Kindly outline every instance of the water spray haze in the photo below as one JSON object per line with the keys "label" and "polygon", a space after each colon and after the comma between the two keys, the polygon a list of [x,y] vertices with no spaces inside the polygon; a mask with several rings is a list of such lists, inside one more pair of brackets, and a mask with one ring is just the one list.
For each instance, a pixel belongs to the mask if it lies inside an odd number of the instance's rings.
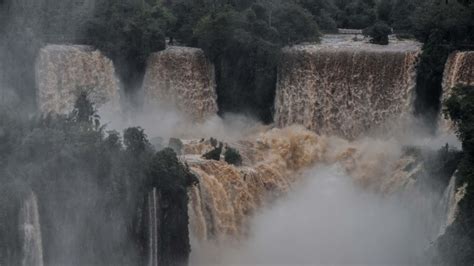
{"label": "water spray haze", "polygon": [[252,223],[251,237],[242,243],[224,248],[210,245],[201,249],[199,245],[194,249],[193,258],[196,264],[245,265],[295,265],[312,264],[411,264],[422,263],[421,257],[430,237],[426,232],[423,221],[416,213],[427,210],[411,208],[409,202],[394,198],[386,197],[365,191],[356,185],[353,179],[347,175],[341,167],[335,165],[318,167],[307,171],[303,174],[306,179],[285,197],[277,202],[274,206],[257,215]]}

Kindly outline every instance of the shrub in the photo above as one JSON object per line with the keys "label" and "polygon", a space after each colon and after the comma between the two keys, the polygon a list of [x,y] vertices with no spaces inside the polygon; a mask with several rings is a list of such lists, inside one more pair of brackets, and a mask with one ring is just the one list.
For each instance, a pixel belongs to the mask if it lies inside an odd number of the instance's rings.
{"label": "shrub", "polygon": [[214,160],[218,161],[220,160],[220,156],[222,152],[223,144],[221,143],[219,143],[219,146],[204,154],[203,157],[204,158],[208,160]]}
{"label": "shrub", "polygon": [[238,150],[228,146],[224,154],[224,158],[227,163],[239,166],[242,164],[242,158]]}
{"label": "shrub", "polygon": [[386,23],[382,22],[378,22],[373,25],[365,29],[364,28],[363,35],[371,37],[370,42],[375,44],[384,45],[388,45],[389,41],[388,36],[392,31],[391,29]]}

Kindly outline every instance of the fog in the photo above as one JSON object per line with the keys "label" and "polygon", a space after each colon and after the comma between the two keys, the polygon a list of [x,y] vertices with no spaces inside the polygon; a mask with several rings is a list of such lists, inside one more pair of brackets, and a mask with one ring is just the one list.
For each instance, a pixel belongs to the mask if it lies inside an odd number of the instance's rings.
{"label": "fog", "polygon": [[422,263],[422,256],[430,241],[430,237],[422,218],[427,210],[416,209],[408,202],[393,198],[388,198],[365,191],[354,184],[352,179],[337,165],[330,166],[318,166],[304,173],[305,181],[297,186],[286,198],[281,199],[272,207],[263,211],[254,218],[251,227],[251,236],[240,243],[226,246],[201,243],[197,243],[193,247],[191,263],[204,265],[215,264],[221,265],[258,264],[280,265],[317,264],[407,264]]}
{"label": "fog", "polygon": [[122,105],[123,113],[114,112],[106,106],[100,109],[99,113],[102,123],[106,124],[108,129],[116,130],[120,132],[124,129],[130,127],[138,126],[143,128],[150,139],[161,138],[166,142],[170,137],[179,138],[208,138],[213,137],[223,141],[235,141],[262,130],[267,127],[263,125],[255,119],[251,117],[243,115],[229,113],[222,116],[214,115],[202,121],[194,121],[187,115],[179,111],[173,105],[148,105],[142,108],[128,107]]}

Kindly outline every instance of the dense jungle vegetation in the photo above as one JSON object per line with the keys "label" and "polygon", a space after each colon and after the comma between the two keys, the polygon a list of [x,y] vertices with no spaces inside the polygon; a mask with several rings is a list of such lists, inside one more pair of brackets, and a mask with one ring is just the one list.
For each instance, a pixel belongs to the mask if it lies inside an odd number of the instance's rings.
{"label": "dense jungle vegetation", "polygon": [[461,187],[467,183],[465,195],[459,204],[458,217],[450,227],[448,227],[446,233],[435,244],[435,259],[433,263],[447,265],[472,265],[474,262],[474,210],[474,164],[474,87],[470,86],[454,88],[452,95],[445,101],[445,106],[444,111],[445,115],[453,121],[457,131],[458,136],[462,142],[463,154],[457,170],[457,186]]}
{"label": "dense jungle vegetation", "polygon": [[[159,251],[162,265],[185,265],[190,251],[188,229],[187,188],[198,181],[179,160],[173,150],[166,148],[158,152],[152,147],[142,128],[127,128],[122,135],[114,131],[108,131],[101,125],[93,107],[84,95],[78,99],[73,113],[64,116],[39,118],[21,118],[7,110],[0,112],[0,196],[0,263],[7,265],[20,265],[21,247],[18,226],[19,209],[23,198],[31,189],[38,197],[45,264],[50,265],[127,265],[146,264],[148,239],[146,212],[147,194],[156,186],[163,200],[162,229]],[[78,239],[77,246],[70,246],[68,235]],[[69,261],[74,256],[80,261]],[[80,252],[79,256],[68,252]]]}

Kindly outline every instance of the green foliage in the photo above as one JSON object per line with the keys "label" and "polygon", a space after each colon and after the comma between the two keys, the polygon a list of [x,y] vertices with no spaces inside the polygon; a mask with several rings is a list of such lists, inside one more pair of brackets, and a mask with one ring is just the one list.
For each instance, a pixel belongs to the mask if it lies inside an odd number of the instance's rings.
{"label": "green foliage", "polygon": [[474,186],[472,185],[474,182],[474,111],[474,87],[466,87],[454,88],[452,95],[445,101],[445,115],[453,121],[457,129],[457,133],[462,142],[463,150],[463,156],[457,172],[458,180],[458,186],[467,183],[466,194],[459,204],[459,211],[453,224],[448,228],[446,232],[437,242],[435,246],[435,254],[434,263],[448,265],[472,265],[474,262],[474,232],[470,229],[474,227]]}
{"label": "green foliage", "polygon": [[453,88],[452,94],[445,102],[445,106],[444,113],[447,117],[453,121],[456,126],[456,131],[458,136],[462,142],[463,146],[463,150],[471,154],[469,155],[474,156],[474,87],[470,86]]}
{"label": "green foliage", "polygon": [[366,0],[339,0],[335,1],[340,10],[336,16],[338,27],[345,28],[351,28],[362,29],[368,27],[374,23],[376,19],[376,14],[375,5],[374,1]]}
{"label": "green foliage", "polygon": [[144,133],[144,129],[143,129],[139,127],[131,127],[133,128],[129,128],[125,129],[124,134],[124,144],[127,150],[131,152],[133,154],[139,154],[146,151],[151,149],[151,145],[148,140],[146,134]]}
{"label": "green foliage", "polygon": [[[246,4],[211,5],[207,7],[207,13],[202,11],[200,19],[194,20],[195,26],[180,25],[184,29],[193,28],[193,38],[185,38],[179,41],[190,41],[187,45],[195,44],[204,50],[216,67],[216,77],[219,109],[221,113],[228,112],[236,112],[245,113],[256,116],[265,122],[271,122],[276,80],[276,70],[278,62],[280,48],[285,45],[308,41],[317,41],[319,35],[317,26],[312,15],[306,10],[292,1],[250,1]],[[189,9],[193,9],[193,3],[188,2]]]}
{"label": "green foliage", "polygon": [[225,152],[224,154],[224,158],[227,163],[239,166],[242,164],[242,158],[238,150],[231,147],[227,147]]}
{"label": "green foliage", "polygon": [[73,111],[71,113],[70,118],[75,122],[84,126],[88,128],[95,127],[96,130],[100,125],[99,116],[96,110],[93,105],[88,98],[88,93],[85,91],[81,91],[75,103]]}
{"label": "green foliage", "polygon": [[398,0],[394,2],[393,9],[392,9],[390,22],[392,26],[396,32],[410,32],[413,27],[413,21],[412,16],[418,2],[418,5],[420,1],[412,0]]}
{"label": "green foliage", "polygon": [[[168,247],[161,251],[162,257],[167,259],[169,266],[173,260],[186,260],[189,253],[187,202],[187,187],[196,183],[197,179],[190,172],[187,167],[179,162],[174,152],[167,150],[155,154],[142,128],[130,128],[125,130],[123,136],[124,147],[118,132],[113,131],[105,132],[104,127],[96,126],[95,110],[83,94],[76,103],[74,112],[66,116],[53,116],[22,121],[12,119],[9,113],[0,112],[0,183],[0,218],[7,223],[0,223],[0,260],[14,266],[21,255],[18,231],[18,211],[23,197],[30,189],[38,196],[45,264],[70,264],[70,256],[63,256],[56,251],[61,250],[66,254],[73,251],[82,255],[74,262],[83,265],[136,265],[143,257],[142,251],[146,249],[147,238],[143,218],[146,195],[155,186],[167,199],[167,219],[162,226],[167,229],[166,234],[174,236],[163,243]],[[64,231],[71,234],[68,241],[64,243]],[[71,228],[76,229],[78,233],[71,232]]]}
{"label": "green foliage", "polygon": [[148,187],[155,187],[159,188],[164,198],[171,200],[181,200],[183,205],[188,203],[187,198],[181,198],[182,195],[187,193],[187,187],[197,183],[196,177],[186,168],[180,163],[175,152],[170,148],[165,148],[154,155],[151,160],[151,164],[149,170],[149,183]]}
{"label": "green foliage", "polygon": [[210,143],[212,147],[217,147],[218,143],[218,140],[214,138],[211,137],[210,139]]}
{"label": "green foliage", "polygon": [[175,21],[173,16],[163,7],[159,3],[151,5],[150,4],[136,1],[125,1],[103,0],[97,4],[94,17],[88,25],[86,31],[86,38],[88,42],[102,51],[113,60],[118,73],[125,85],[125,89],[130,92],[139,87],[141,83],[146,65],[146,61],[151,53],[161,50],[165,48],[165,35],[168,29]]}
{"label": "green foliage", "polygon": [[417,38],[424,43],[441,45],[449,43],[458,44],[466,42],[470,42],[474,38],[472,34],[474,30],[472,24],[474,7],[468,7],[458,4],[457,2],[451,1],[447,4],[443,1],[439,0],[425,0],[416,9],[413,15],[413,30]]}
{"label": "green foliage", "polygon": [[378,3],[377,8],[377,16],[378,20],[385,21],[383,22],[389,23],[391,20],[392,11],[393,5],[392,0],[382,0]]}
{"label": "green foliage", "polygon": [[426,0],[419,4],[412,17],[413,23],[413,32],[418,40],[423,42],[423,51],[417,69],[417,86],[416,90],[417,96],[415,103],[415,113],[420,115],[424,118],[427,124],[434,127],[437,121],[438,114],[440,110],[440,101],[442,89],[441,85],[442,81],[445,63],[449,54],[456,49],[463,49],[465,45],[474,42],[474,5],[467,7],[461,5],[451,0],[447,5],[445,1],[433,0]]}
{"label": "green foliage", "polygon": [[287,4],[274,11],[274,17],[271,25],[277,30],[279,37],[281,43],[290,45],[302,42],[313,42],[318,40],[318,25],[314,21],[313,16],[306,9],[294,4]]}
{"label": "green foliage", "polygon": [[375,44],[384,45],[388,45],[389,41],[388,36],[391,32],[391,29],[386,23],[382,22],[378,22],[373,25],[363,30],[364,35],[369,36],[371,37],[370,42]]}
{"label": "green foliage", "polygon": [[213,160],[220,161],[220,157],[222,153],[223,146],[222,142],[220,142],[218,147],[216,147],[210,151],[204,154],[202,157],[208,160]]}
{"label": "green foliage", "polygon": [[337,25],[335,19],[334,19],[338,11],[338,9],[332,0],[298,0],[297,3],[302,7],[309,11],[313,16],[320,29],[326,32],[337,32]]}

